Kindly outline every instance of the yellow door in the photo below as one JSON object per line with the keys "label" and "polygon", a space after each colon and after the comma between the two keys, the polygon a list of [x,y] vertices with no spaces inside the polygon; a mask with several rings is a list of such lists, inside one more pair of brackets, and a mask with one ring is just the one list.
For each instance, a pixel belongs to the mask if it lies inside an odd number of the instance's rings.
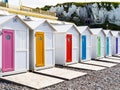
{"label": "yellow door", "polygon": [[44,58],[44,33],[42,32],[36,32],[36,67],[44,66],[45,65]]}

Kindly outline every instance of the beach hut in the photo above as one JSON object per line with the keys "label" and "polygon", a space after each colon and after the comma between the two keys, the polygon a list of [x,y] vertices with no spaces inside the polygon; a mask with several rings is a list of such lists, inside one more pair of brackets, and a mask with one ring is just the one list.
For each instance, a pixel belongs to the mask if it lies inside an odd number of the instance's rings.
{"label": "beach hut", "polygon": [[91,60],[91,54],[92,56],[91,51],[92,47],[91,40],[92,33],[89,28],[88,26],[80,26],[78,27],[77,27],[80,34],[80,42],[79,40],[80,44],[80,60],[83,61]]}
{"label": "beach hut", "polygon": [[3,76],[13,74],[24,72],[26,72],[29,68],[29,29],[28,25],[25,24],[23,20],[21,20],[18,16],[14,15],[9,15],[11,16],[0,16],[0,22],[1,20],[0,25],[0,69],[1,73],[0,71],[1,76]]}
{"label": "beach hut", "polygon": [[29,21],[25,21],[32,29],[31,28],[29,36],[30,40],[30,58],[29,56],[30,62],[30,70],[33,70],[31,71],[36,70],[43,69],[53,67],[55,66],[55,51],[54,36],[55,29],[53,28],[52,27],[48,22],[49,21],[42,19],[38,19],[40,20]]}
{"label": "beach hut", "polygon": [[104,44],[105,40],[104,42],[105,35],[102,28],[93,28],[95,29],[90,29],[93,35],[92,36],[92,58],[94,59],[101,58],[105,56],[105,54],[104,51],[105,53],[104,48],[105,48]]}
{"label": "beach hut", "polygon": [[55,64],[64,65],[72,64],[75,63],[79,62],[79,33],[76,26],[73,24],[66,24],[62,23],[64,24],[51,24],[56,30],[57,31],[55,35]]}
{"label": "beach hut", "polygon": [[111,31],[112,35],[112,55],[120,54],[120,35],[119,31]]}
{"label": "beach hut", "polygon": [[112,32],[111,34],[110,30],[103,30],[105,34],[105,56],[107,57],[108,56],[112,56]]}

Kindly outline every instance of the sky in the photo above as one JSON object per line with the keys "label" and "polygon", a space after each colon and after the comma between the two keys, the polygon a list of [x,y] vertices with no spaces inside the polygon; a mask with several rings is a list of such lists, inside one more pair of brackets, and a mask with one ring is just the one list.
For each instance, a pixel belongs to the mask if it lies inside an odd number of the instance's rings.
{"label": "sky", "polygon": [[[18,6],[20,5],[20,1],[22,2],[22,6],[23,5],[35,8],[36,7],[44,7],[46,5],[55,5],[59,3],[72,2],[92,2],[105,1],[111,1],[118,2],[119,1],[120,2],[119,0],[8,0],[9,4],[13,5]],[[4,0],[0,0],[1,1],[2,1]]]}

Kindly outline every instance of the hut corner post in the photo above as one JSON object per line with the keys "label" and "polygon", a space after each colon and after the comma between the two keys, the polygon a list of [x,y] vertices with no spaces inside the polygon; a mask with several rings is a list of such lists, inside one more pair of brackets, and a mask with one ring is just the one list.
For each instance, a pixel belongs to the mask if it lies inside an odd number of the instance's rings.
{"label": "hut corner post", "polygon": [[0,68],[0,77],[2,77],[2,68]]}

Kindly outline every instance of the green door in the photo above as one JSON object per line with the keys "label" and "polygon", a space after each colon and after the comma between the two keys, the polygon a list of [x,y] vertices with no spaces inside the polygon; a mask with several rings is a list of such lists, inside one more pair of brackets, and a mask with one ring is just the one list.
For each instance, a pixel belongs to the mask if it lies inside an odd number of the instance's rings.
{"label": "green door", "polygon": [[101,39],[98,35],[97,40],[97,57],[100,57],[101,55]]}

